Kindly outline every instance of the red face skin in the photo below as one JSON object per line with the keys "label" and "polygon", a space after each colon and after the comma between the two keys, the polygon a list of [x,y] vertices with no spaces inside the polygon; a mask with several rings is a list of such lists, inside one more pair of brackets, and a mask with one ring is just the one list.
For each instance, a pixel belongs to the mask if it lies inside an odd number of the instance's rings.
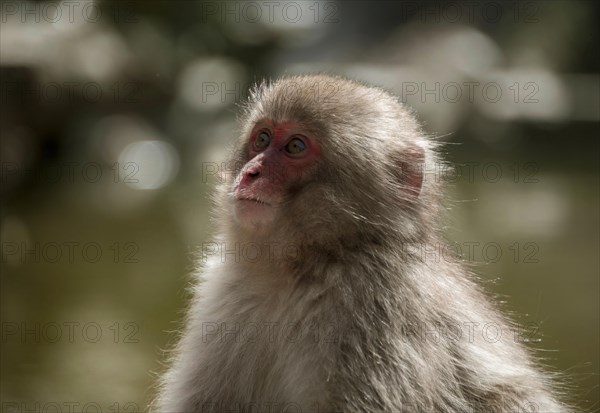
{"label": "red face skin", "polygon": [[[236,215],[237,220],[240,225],[254,228],[272,222],[276,214],[276,208],[286,200],[286,195],[290,186],[301,181],[303,177],[320,157],[320,148],[315,139],[303,130],[297,122],[290,121],[277,124],[270,120],[265,120],[257,123],[253,129],[247,144],[249,160],[236,178],[234,185],[234,191]],[[289,149],[293,146],[288,144],[298,138],[304,145],[304,149],[296,153],[290,153]],[[256,147],[256,140],[263,131],[269,136],[270,142],[262,147]]]}

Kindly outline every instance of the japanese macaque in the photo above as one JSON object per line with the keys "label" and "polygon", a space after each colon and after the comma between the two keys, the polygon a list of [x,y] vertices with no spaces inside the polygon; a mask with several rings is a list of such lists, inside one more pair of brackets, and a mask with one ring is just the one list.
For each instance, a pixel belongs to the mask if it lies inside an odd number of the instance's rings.
{"label": "japanese macaque", "polygon": [[539,371],[515,331],[477,287],[459,260],[430,253],[434,246],[445,245],[440,230],[442,191],[440,178],[428,173],[439,160],[435,142],[424,134],[412,113],[386,91],[342,78],[323,75],[289,77],[258,85],[251,93],[241,117],[239,134],[215,197],[216,242],[206,249],[184,332],[174,350],[169,370],[163,376],[154,412],[410,412],[457,413],[502,412],[566,412],[570,410],[553,396],[549,376]]}

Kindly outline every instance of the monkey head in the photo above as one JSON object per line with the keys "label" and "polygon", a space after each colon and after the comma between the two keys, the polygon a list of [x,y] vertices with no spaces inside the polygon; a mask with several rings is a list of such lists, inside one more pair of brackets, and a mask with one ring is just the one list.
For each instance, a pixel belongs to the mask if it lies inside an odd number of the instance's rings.
{"label": "monkey head", "polygon": [[295,240],[330,241],[359,236],[377,236],[378,231],[395,231],[405,235],[415,233],[420,226],[414,223],[426,217],[425,211],[431,211],[432,196],[437,191],[424,181],[422,165],[425,161],[434,162],[435,154],[429,141],[424,138],[413,115],[391,95],[384,91],[342,78],[322,75],[288,77],[272,83],[262,83],[253,89],[241,117],[239,138],[233,150],[229,165],[236,165],[236,173],[231,175],[221,188],[220,208],[227,211],[226,222],[236,222],[236,230],[253,234],[278,234]]}

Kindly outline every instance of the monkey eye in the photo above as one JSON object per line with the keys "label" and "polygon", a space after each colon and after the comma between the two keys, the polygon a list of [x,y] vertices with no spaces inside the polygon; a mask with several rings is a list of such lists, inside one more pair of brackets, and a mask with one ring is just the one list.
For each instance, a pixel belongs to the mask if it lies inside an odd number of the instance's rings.
{"label": "monkey eye", "polygon": [[255,149],[260,150],[261,150],[267,147],[270,143],[271,139],[269,134],[265,131],[260,131],[257,136],[253,144]]}
{"label": "monkey eye", "polygon": [[297,154],[305,150],[306,148],[306,144],[300,139],[297,137],[292,138],[285,147],[285,151],[291,154]]}

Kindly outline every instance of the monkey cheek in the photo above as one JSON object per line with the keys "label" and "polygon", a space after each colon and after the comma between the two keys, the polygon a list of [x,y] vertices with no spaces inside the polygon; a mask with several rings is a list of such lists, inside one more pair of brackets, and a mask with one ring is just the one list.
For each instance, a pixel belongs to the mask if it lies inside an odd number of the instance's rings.
{"label": "monkey cheek", "polygon": [[273,206],[256,202],[251,200],[245,200],[237,200],[235,206],[235,217],[237,222],[241,227],[249,229],[256,229],[266,227],[274,221],[276,212]]}

